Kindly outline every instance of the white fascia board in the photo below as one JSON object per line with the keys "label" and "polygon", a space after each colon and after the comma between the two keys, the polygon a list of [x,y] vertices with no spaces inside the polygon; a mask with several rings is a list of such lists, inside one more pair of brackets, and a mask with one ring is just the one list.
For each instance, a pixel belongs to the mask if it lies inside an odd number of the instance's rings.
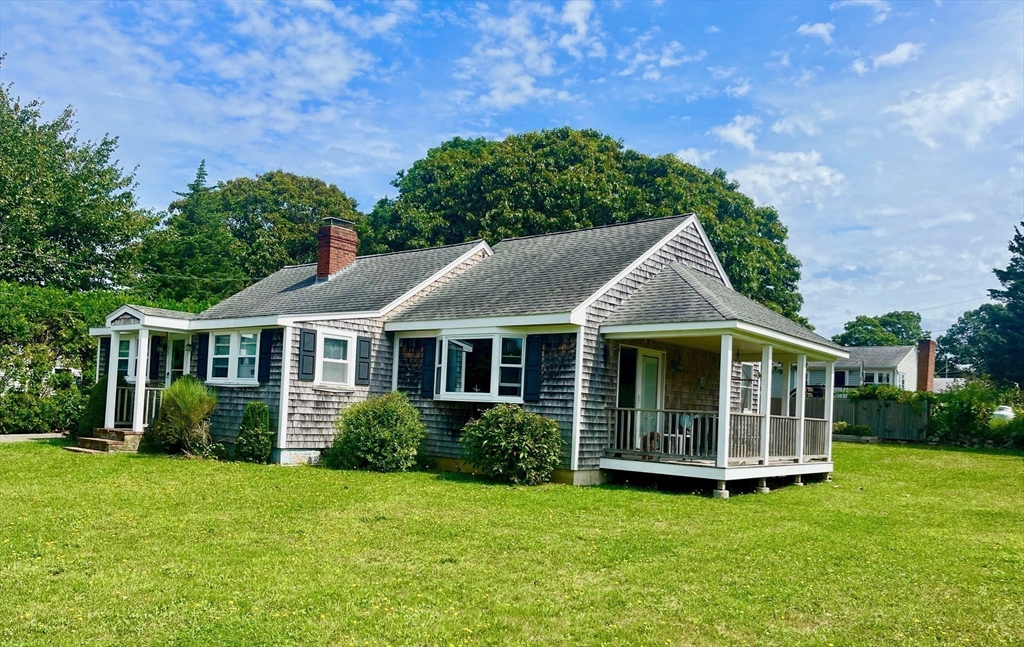
{"label": "white fascia board", "polygon": [[582,326],[585,322],[587,308],[646,261],[671,240],[680,234],[684,229],[697,220],[695,214],[690,214],[673,230],[631,263],[614,277],[572,310],[571,315],[571,322]]}
{"label": "white fascia board", "polygon": [[485,257],[493,255],[493,251],[486,241],[481,241],[462,255],[448,264],[426,279],[384,307],[380,311],[382,317],[404,303],[411,298],[481,251],[485,251]]}
{"label": "white fascia board", "polygon": [[111,332],[111,328],[107,327],[89,327],[89,335],[93,337],[97,337],[110,336]]}
{"label": "white fascia board", "polygon": [[383,311],[358,311],[360,312],[336,313],[322,313],[310,314],[284,315],[276,316],[277,323],[280,325],[293,325],[298,323],[309,322],[339,320],[355,320],[381,318]]}
{"label": "white fascia board", "polygon": [[105,318],[105,322],[107,326],[110,326],[112,321],[117,318],[126,313],[130,314],[141,320],[144,318],[144,314],[127,304],[121,306],[116,309]]}
{"label": "white fascia board", "polygon": [[778,342],[792,350],[812,353],[819,359],[830,360],[849,357],[846,352],[741,321],[726,321],[666,323],[601,326],[600,332],[609,338],[626,339],[638,336],[645,336],[653,338],[664,338],[694,336],[718,333],[725,334],[748,333],[739,337],[754,341],[763,341]]}
{"label": "white fascia board", "polygon": [[613,470],[716,480],[733,481],[763,478],[829,473],[834,472],[834,463],[817,461],[813,462],[766,465],[720,467],[617,459],[611,458],[600,458],[600,468]]}
{"label": "white fascia board", "polygon": [[450,330],[479,329],[490,328],[544,326],[572,324],[569,313],[553,313],[555,314],[532,315],[462,319],[414,321],[394,321],[385,323],[385,331],[389,332],[435,330],[437,329]]}
{"label": "white fascia board", "polygon": [[157,328],[166,330],[181,331],[186,331],[190,330],[190,324],[192,320],[175,319],[156,316],[144,316],[142,318],[142,327],[149,328]]}
{"label": "white fascia board", "polygon": [[236,329],[266,327],[274,327],[282,325],[279,320],[279,316],[274,315],[270,316],[234,318],[226,319],[189,320],[189,326],[186,330],[197,331],[204,331],[228,329]]}

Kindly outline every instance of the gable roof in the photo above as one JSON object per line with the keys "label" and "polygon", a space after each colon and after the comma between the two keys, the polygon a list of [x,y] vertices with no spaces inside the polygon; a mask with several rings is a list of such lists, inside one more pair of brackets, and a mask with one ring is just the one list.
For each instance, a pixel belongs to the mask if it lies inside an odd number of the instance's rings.
{"label": "gable roof", "polygon": [[126,304],[127,308],[131,308],[145,315],[151,316],[168,318],[172,319],[187,320],[195,319],[198,315],[196,313],[192,313],[181,311],[130,304]]}
{"label": "gable roof", "polygon": [[371,312],[380,311],[477,247],[486,248],[486,243],[478,240],[455,245],[357,257],[351,264],[325,281],[316,281],[317,263],[286,267],[265,278],[201,313],[195,319],[204,320],[281,315]]}
{"label": "gable roof", "polygon": [[642,287],[605,320],[603,326],[698,322],[742,321],[841,351],[842,347],[718,282],[678,262],[673,262]]}
{"label": "gable roof", "polygon": [[502,240],[493,247],[494,254],[427,295],[394,317],[392,321],[427,321],[567,313],[583,302],[690,218],[688,214],[535,236]]}
{"label": "gable roof", "polygon": [[[906,346],[878,346],[844,347],[849,353],[849,358],[837,360],[834,367],[840,369],[860,368],[862,365],[867,368],[896,368],[900,362],[904,360],[910,352],[916,352],[916,346],[910,345]],[[817,363],[809,363],[810,366],[817,368]],[[825,366],[822,362],[820,366]]]}

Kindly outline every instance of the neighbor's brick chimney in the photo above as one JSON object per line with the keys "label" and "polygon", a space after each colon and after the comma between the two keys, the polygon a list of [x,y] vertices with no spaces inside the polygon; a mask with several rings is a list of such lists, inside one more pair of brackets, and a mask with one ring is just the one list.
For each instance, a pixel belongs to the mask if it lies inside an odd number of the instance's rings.
{"label": "neighbor's brick chimney", "polygon": [[934,392],[934,381],[936,350],[936,342],[931,339],[924,339],[919,341],[918,346],[917,371],[917,391]]}
{"label": "neighbor's brick chimney", "polygon": [[317,280],[325,280],[349,265],[355,260],[358,246],[358,236],[353,228],[353,223],[337,218],[325,218],[318,232]]}

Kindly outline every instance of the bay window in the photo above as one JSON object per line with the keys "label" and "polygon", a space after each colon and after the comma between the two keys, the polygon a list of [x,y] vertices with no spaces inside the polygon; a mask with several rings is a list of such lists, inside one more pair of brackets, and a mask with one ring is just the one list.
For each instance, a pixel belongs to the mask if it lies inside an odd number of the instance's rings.
{"label": "bay window", "polygon": [[523,391],[524,337],[500,335],[476,335],[463,337],[443,337],[438,339],[436,358],[435,392],[438,399],[477,401],[492,401],[521,402]]}
{"label": "bay window", "polygon": [[208,382],[257,384],[257,370],[259,339],[259,331],[228,331],[211,333],[209,361]]}

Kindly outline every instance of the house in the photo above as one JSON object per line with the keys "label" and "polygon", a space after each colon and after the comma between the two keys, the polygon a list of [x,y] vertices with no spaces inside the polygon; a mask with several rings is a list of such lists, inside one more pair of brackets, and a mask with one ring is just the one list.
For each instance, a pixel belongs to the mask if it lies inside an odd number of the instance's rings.
{"label": "house", "polygon": [[[934,367],[936,347],[933,339],[920,340],[919,345],[847,347],[849,358],[835,362],[833,384],[837,394],[843,394],[846,390],[866,385],[892,385],[904,390],[934,391]],[[810,364],[806,384],[820,397],[825,381],[825,365],[819,362]]]}
{"label": "house", "polygon": [[598,483],[607,469],[717,480],[719,496],[727,496],[727,481],[831,473],[830,409],[820,418],[806,418],[802,400],[780,417],[762,411],[772,391],[771,367],[777,363],[804,379],[810,361],[821,361],[830,377],[835,361],[848,357],[843,348],[734,291],[696,216],[691,214],[502,241],[491,247],[485,242],[356,257],[357,235],[347,223],[333,219],[320,228],[318,263],[287,267],[197,315],[126,305],[108,315],[105,327],[91,330],[98,339],[98,372],[105,373],[113,365],[126,381],[109,380],[105,427],[136,436],[152,421],[163,389],[181,374],[196,375],[219,393],[211,428],[218,440],[233,442],[245,403],[257,399],[268,403],[277,433],[274,459],[285,464],[313,460],[333,440],[333,420],[346,405],[391,390],[405,391],[429,428],[423,449],[444,468],[460,461],[459,434],[464,424],[484,408],[498,402],[514,403],[558,421],[565,443],[558,480],[578,484]]}

